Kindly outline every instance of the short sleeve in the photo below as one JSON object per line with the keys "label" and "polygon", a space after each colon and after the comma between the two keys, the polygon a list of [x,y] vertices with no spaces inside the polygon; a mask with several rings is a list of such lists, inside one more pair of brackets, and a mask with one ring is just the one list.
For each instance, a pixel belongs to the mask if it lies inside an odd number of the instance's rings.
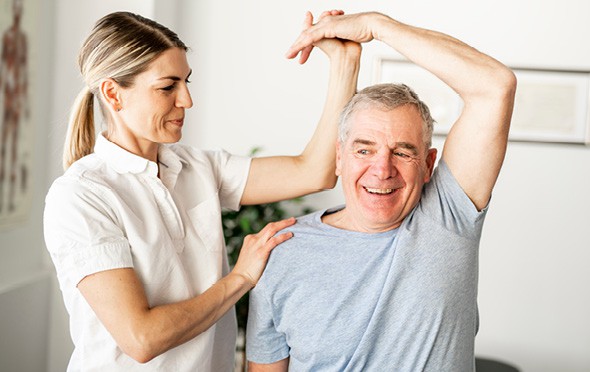
{"label": "short sleeve", "polygon": [[247,329],[246,356],[248,360],[256,363],[265,364],[273,363],[289,357],[289,348],[286,341],[285,335],[277,330],[274,324],[273,315],[273,309],[270,303],[264,294],[264,288],[260,283],[250,292],[249,301],[249,307]]}
{"label": "short sleeve", "polygon": [[241,199],[245,188],[250,168],[251,158],[242,156],[233,155],[224,150],[219,150],[215,151],[207,151],[206,153],[214,167],[214,171],[218,182],[219,195],[222,208],[226,208],[236,210],[239,208]]}
{"label": "short sleeve", "polygon": [[443,160],[441,160],[435,170],[431,181],[425,185],[422,197],[418,206],[417,211],[427,216],[440,216],[441,222],[447,230],[453,231],[460,235],[474,238],[478,238],[488,207],[479,212],[473,203],[461,187],[449,168]]}
{"label": "short sleeve", "polygon": [[62,291],[71,291],[86,276],[98,272],[117,268],[134,267],[129,244],[122,230],[116,223],[116,217],[109,206],[106,196],[99,188],[88,181],[75,177],[63,176],[54,182],[46,197],[44,215],[44,232],[46,245],[55,266]]}

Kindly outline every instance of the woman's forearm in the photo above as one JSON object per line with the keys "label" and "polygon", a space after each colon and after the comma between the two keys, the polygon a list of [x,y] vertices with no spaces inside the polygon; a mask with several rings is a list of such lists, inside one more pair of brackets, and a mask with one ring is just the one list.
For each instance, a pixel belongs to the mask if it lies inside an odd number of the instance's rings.
{"label": "woman's forearm", "polygon": [[358,74],[360,65],[360,46],[356,44],[348,48],[343,48],[330,56],[331,64],[327,96],[322,114],[313,136],[301,154],[297,156],[280,156],[257,158],[253,159],[246,187],[241,201],[241,205],[268,203],[292,198],[334,187],[336,182],[335,169],[337,128],[341,110],[356,91]]}

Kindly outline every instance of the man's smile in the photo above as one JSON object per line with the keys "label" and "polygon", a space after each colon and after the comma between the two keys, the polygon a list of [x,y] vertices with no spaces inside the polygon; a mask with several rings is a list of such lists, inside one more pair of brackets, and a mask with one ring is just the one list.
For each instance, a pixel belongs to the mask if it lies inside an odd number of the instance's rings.
{"label": "man's smile", "polygon": [[369,193],[373,194],[377,194],[384,195],[393,193],[395,190],[396,189],[388,188],[374,188],[364,187],[365,190]]}

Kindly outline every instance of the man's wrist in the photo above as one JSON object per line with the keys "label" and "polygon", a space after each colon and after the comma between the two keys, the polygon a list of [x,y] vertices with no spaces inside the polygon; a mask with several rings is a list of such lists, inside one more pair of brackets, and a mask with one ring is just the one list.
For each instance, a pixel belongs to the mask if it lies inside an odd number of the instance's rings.
{"label": "man's wrist", "polygon": [[400,23],[385,14],[374,12],[376,13],[371,13],[372,19],[371,17],[370,26],[371,33],[374,39],[379,41],[386,42],[388,36],[394,27]]}

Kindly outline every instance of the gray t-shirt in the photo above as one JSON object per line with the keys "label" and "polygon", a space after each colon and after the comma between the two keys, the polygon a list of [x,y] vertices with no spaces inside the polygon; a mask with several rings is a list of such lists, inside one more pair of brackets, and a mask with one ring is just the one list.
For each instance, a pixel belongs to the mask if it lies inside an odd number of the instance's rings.
{"label": "gray t-shirt", "polygon": [[247,330],[247,359],[259,363],[271,363],[290,357],[290,371],[474,371],[474,340],[478,326],[477,298],[478,250],[485,210],[479,213],[453,177],[445,163],[441,160],[430,183],[425,185],[420,202],[396,230],[372,234],[342,230],[322,223],[321,216],[332,211],[322,211],[300,218],[297,224],[287,230],[294,231],[294,237],[282,244],[273,251],[264,274],[250,296],[250,309]]}

